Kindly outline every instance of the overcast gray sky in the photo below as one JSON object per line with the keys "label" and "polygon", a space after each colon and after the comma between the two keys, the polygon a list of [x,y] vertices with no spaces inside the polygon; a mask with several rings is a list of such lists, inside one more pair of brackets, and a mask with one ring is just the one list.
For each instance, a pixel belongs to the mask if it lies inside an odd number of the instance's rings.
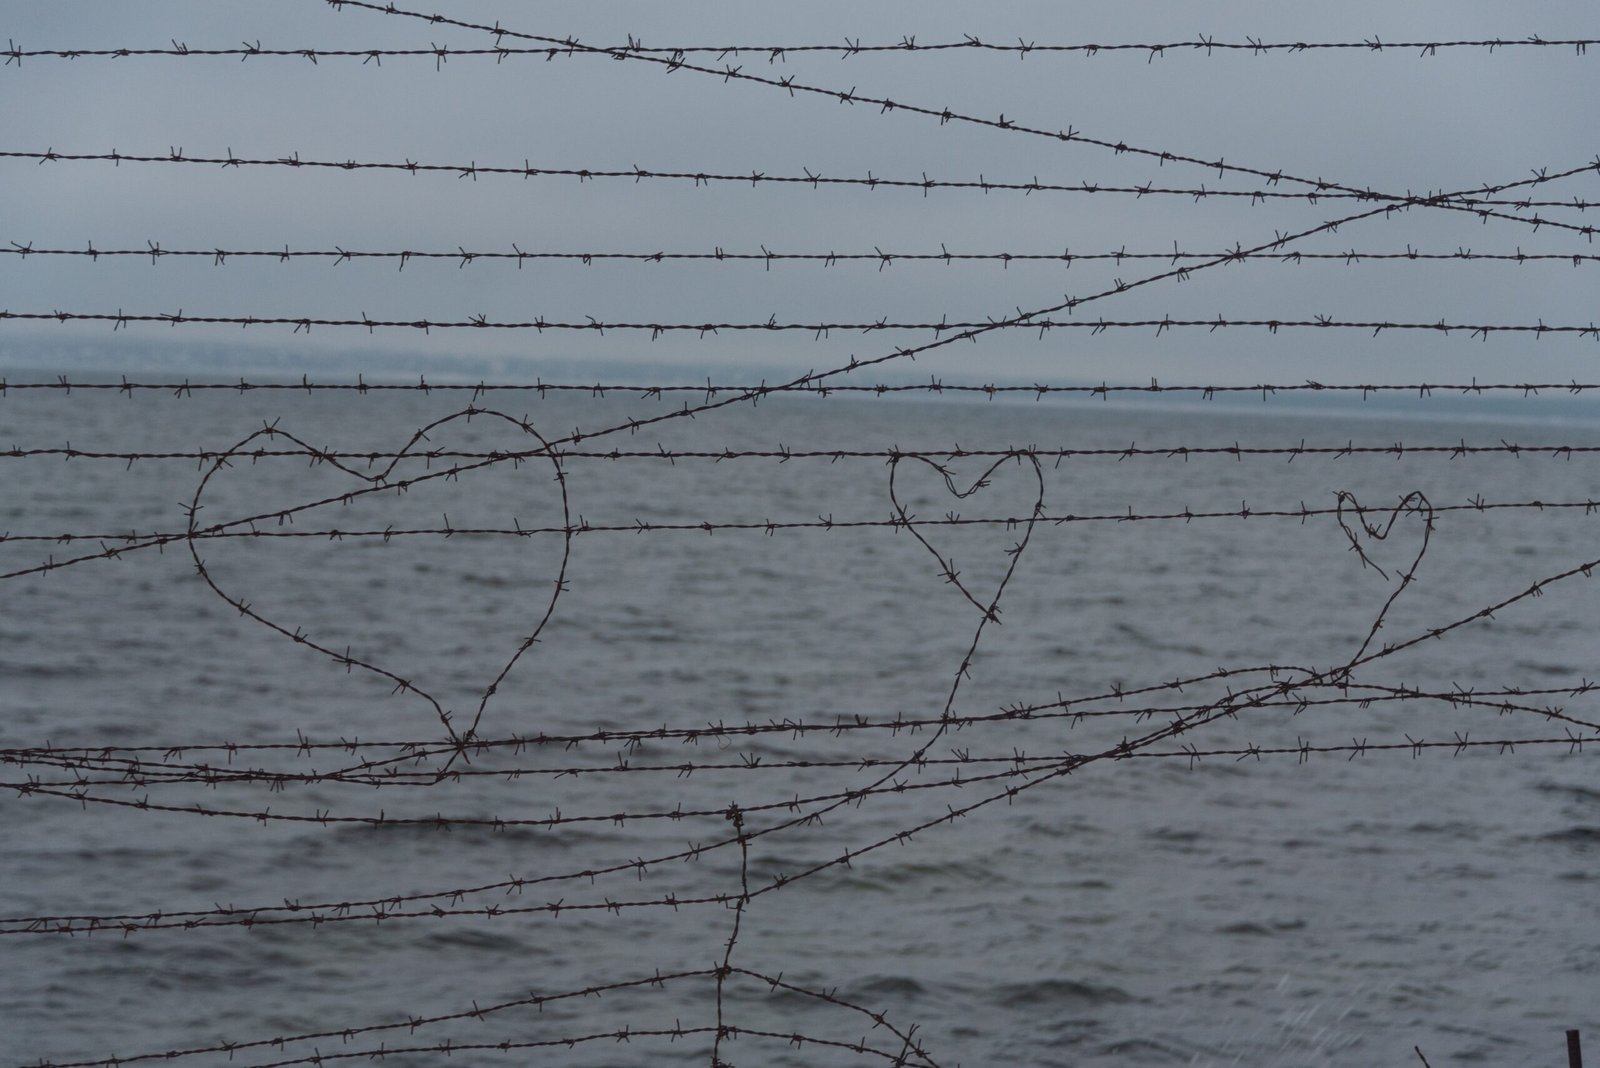
{"label": "overcast gray sky", "polygon": [[[23,58],[0,69],[0,147],[7,151],[257,158],[778,175],[1267,190],[1257,177],[806,94],[651,63],[581,54],[565,57],[338,58],[240,57]],[[1363,202],[934,188],[912,189],[514,176],[1,159],[0,246],[167,249],[542,252],[1012,253],[1205,252],[1257,244],[1365,209]],[[1600,150],[1600,48],[1386,49],[1381,51],[1016,53],[963,50],[688,57],[703,65],[1020,124],[1391,193],[1466,189],[1594,163]],[[0,256],[0,306],[16,311],[419,320],[720,322],[981,321],[1050,306],[1169,269],[1168,261],[966,262],[581,263],[568,260],[391,261],[101,258]],[[405,8],[595,45],[698,46],[982,41],[1044,44],[1283,41],[1425,41],[1600,37],[1593,3],[1138,4],[538,3],[407,0]],[[1285,329],[998,332],[882,369],[981,381],[1337,382],[1483,378],[1596,379],[1594,338]],[[1583,325],[1595,321],[1600,263],[1268,261],[1218,267],[1107,297],[1075,312],[1080,319],[1253,318]],[[421,351],[438,360],[503,356],[519,374],[586,359],[718,364],[766,376],[866,359],[929,340],[931,333],[679,334],[378,329],[257,327],[50,325],[0,321],[0,346],[41,339],[118,346],[142,364],[152,344],[222,338],[303,354],[309,372],[332,350],[368,353],[375,374],[388,350]],[[472,48],[494,43],[488,33],[311,0],[80,0],[0,6],[0,34],[21,50],[167,47],[325,49]],[[1600,254],[1600,245],[1571,230],[1419,207],[1294,242],[1289,250]],[[1600,172],[1593,170],[1516,195],[1600,201]],[[1600,212],[1565,207],[1513,211],[1579,226],[1600,224]]]}

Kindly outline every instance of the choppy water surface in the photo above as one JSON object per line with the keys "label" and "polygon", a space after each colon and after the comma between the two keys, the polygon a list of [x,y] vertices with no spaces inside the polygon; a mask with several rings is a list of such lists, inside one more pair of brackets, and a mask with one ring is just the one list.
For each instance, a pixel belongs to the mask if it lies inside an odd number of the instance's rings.
{"label": "choppy water surface", "polygon": [[[439,1063],[444,1041],[455,1065],[708,1063],[726,944],[741,888],[762,889],[743,910],[722,993],[723,1060],[748,1065],[888,1063],[906,1044],[851,1005],[877,1012],[939,1064],[1402,1064],[1555,1063],[1566,1027],[1600,1036],[1600,941],[1594,921],[1600,794],[1594,694],[1600,585],[1579,575],[1352,673],[1349,687],[1309,686],[1110,759],[1062,763],[1132,742],[1229,693],[1325,673],[1353,658],[1424,543],[1421,514],[1369,515],[1389,536],[1361,538],[1366,568],[1332,515],[1261,517],[1353,501],[1387,510],[1418,490],[1434,505],[1542,501],[1547,508],[1438,511],[1414,581],[1390,607],[1368,653],[1461,620],[1600,555],[1600,516],[1558,503],[1600,498],[1593,455],[1132,455],[1005,463],[972,495],[958,499],[928,464],[870,458],[717,458],[724,451],[1253,446],[1597,444],[1594,423],[1443,421],[1282,412],[794,398],[584,439],[589,456],[502,462],[393,493],[356,495],[374,469],[245,455],[289,440],[258,436],[224,468],[188,459],[0,458],[0,526],[14,535],[157,533],[260,515],[251,530],[314,536],[196,539],[5,580],[0,595],[0,745],[118,749],[151,763],[133,776],[12,762],[3,777],[114,800],[241,812],[211,817],[8,791],[1,802],[6,916],[103,916],[322,905],[524,883],[397,905],[313,910],[327,922],[4,935],[0,1022],[8,1063],[91,1061],[312,1034],[323,1037],[236,1051],[234,1065],[433,1046],[394,1063]],[[466,403],[463,395],[89,395],[0,399],[0,445],[97,451],[224,451],[270,424],[321,450],[392,452]],[[485,739],[532,738],[448,764],[448,753],[390,763],[396,782],[171,783],[163,766],[327,773],[445,739],[430,697]],[[663,413],[682,402],[608,396],[479,398],[553,440]],[[514,422],[484,414],[439,425],[416,450],[518,451],[539,445]],[[0,542],[3,572],[101,551],[98,540]],[[406,1022],[659,975],[662,981],[413,1027]],[[1426,693],[1526,690],[1485,702],[1381,699],[1399,687]],[[663,737],[538,744],[537,738],[657,729]],[[927,519],[1029,516],[1042,495],[1043,521],[1009,527]],[[1137,696],[1138,688],[1262,665],[1282,665]],[[486,701],[483,694],[548,611],[549,620]],[[993,461],[949,461],[964,491]],[[728,808],[753,832],[743,873]],[[411,456],[393,477],[414,477],[449,461]],[[996,624],[982,616],[1011,566]],[[389,673],[333,662],[315,644]],[[566,1048],[519,1045],[604,1034]],[[438,815],[486,824],[395,823]],[[835,802],[888,776],[889,790]],[[915,531],[882,525],[900,506]],[[346,920],[392,908],[422,915]],[[176,1063],[231,1063],[220,1051]]]}

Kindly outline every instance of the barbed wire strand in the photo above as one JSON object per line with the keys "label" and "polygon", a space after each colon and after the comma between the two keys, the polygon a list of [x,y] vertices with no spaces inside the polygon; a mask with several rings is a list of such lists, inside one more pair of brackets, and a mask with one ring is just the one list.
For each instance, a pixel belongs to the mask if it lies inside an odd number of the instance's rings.
{"label": "barbed wire strand", "polygon": [[[119,1065],[221,1053],[233,1056],[236,1052],[272,1048],[281,1050],[288,1045],[335,1038],[346,1043],[364,1035],[403,1030],[410,1034],[435,1024],[472,1020],[482,1023],[487,1016],[523,1008],[541,1009],[548,1005],[633,989],[664,989],[668,984],[689,980],[716,978],[723,970],[717,968],[653,974],[647,977],[594,985],[580,989],[507,1000],[466,1011],[426,1016],[407,1015],[401,1022],[371,1024],[243,1042],[221,1042],[214,1045],[87,1061],[41,1062],[33,1068],[114,1068]],[[624,1029],[542,1041],[510,1041],[476,1044],[447,1043],[424,1046],[351,1051],[276,1061],[256,1068],[277,1068],[297,1064],[316,1064],[339,1059],[381,1059],[413,1052],[450,1054],[473,1050],[500,1051],[559,1047],[606,1039],[624,1043],[635,1037],[683,1038],[692,1035],[711,1035],[719,1029],[710,1027],[688,1028],[679,1025],[669,1030]],[[902,1067],[911,1063],[904,1058],[914,1055],[933,1068],[938,1066],[914,1041],[915,1027],[903,1031],[890,1024],[885,1016],[839,998],[835,993],[808,989],[749,969],[729,966],[725,973],[754,979],[774,993],[781,990],[859,1013],[903,1042],[899,1058],[861,1043],[844,1043],[826,1039],[741,1028],[728,1028],[733,1033],[775,1038],[876,1054]]]}
{"label": "barbed wire strand", "polygon": [[[363,538],[386,541],[412,537],[498,536],[512,538],[555,536],[567,539],[586,535],[672,533],[707,534],[736,531],[774,535],[778,531],[818,531],[877,529],[892,531],[907,530],[907,521],[894,514],[887,518],[837,518],[831,514],[803,520],[691,520],[679,522],[635,520],[608,524],[583,521],[571,525],[543,526],[400,528],[283,530],[250,528],[256,522],[291,522],[288,516],[328,504],[343,503],[343,496],[229,522],[220,529],[201,527],[192,532],[128,533],[104,532],[38,534],[0,533],[0,543],[70,544],[93,541],[102,545],[101,551],[58,560],[52,556],[45,562],[0,573],[0,581],[45,574],[94,561],[117,560],[130,553],[151,548],[161,551],[168,545],[246,539],[338,541]],[[1230,519],[1279,519],[1300,521],[1338,515],[1339,507],[1251,507],[1245,499],[1238,508],[1206,511],[1192,508],[1163,512],[1134,512],[1131,506],[1125,511],[1097,513],[1041,513],[1036,520],[1056,526],[1077,523],[1183,522]],[[1517,511],[1600,514],[1600,500],[1589,498],[1570,500],[1490,501],[1479,496],[1462,503],[1435,506],[1438,513],[1485,513]],[[952,515],[915,519],[915,524],[942,527],[994,527],[1011,530],[1028,520],[1023,516],[970,516]],[[386,488],[405,489],[418,480],[389,483]]]}
{"label": "barbed wire strand", "polygon": [[1527,456],[1569,460],[1574,456],[1600,452],[1600,445],[1572,444],[1523,444],[1500,439],[1496,445],[1468,444],[1463,436],[1457,443],[1409,445],[1399,441],[1359,446],[1350,438],[1345,445],[1311,446],[1304,441],[1292,446],[1190,445],[1106,447],[1036,446],[972,449],[957,445],[919,448],[861,449],[788,447],[780,443],[769,449],[622,449],[478,450],[434,448],[410,451],[342,451],[331,447],[257,448],[245,452],[221,449],[181,451],[89,450],[68,446],[0,449],[0,459],[56,458],[78,460],[213,462],[224,455],[253,462],[268,459],[310,459],[314,467],[323,463],[344,465],[403,459],[428,461],[549,458],[557,460],[648,460],[652,461],[705,460],[719,463],[740,460],[827,460],[830,464],[849,459],[892,461],[897,458],[946,460],[1021,456],[1060,462],[1071,459],[1183,459],[1215,457],[1286,457],[1289,463],[1302,456],[1346,457],[1376,455],[1398,458],[1410,455],[1457,458],[1485,455]]}
{"label": "barbed wire strand", "polygon": [[[97,248],[91,240],[84,249],[38,247],[13,241],[10,248],[0,248],[0,253],[26,260],[30,255],[87,258],[149,258],[153,265],[168,257],[210,259],[213,266],[226,266],[228,259],[268,259],[280,262],[309,259],[330,259],[336,264],[361,260],[395,260],[401,271],[411,259],[453,261],[459,269],[479,260],[515,262],[520,270],[527,262],[570,261],[587,266],[608,262],[765,264],[788,262],[817,262],[828,268],[840,264],[871,263],[880,271],[897,263],[1000,263],[1004,269],[1013,263],[1058,263],[1069,269],[1074,262],[1155,260],[1175,263],[1186,260],[1208,260],[1228,255],[1230,250],[1199,252],[1174,251],[1162,252],[1120,250],[1094,253],[1042,253],[1014,252],[952,253],[942,247],[940,253],[873,250],[869,252],[772,252],[729,252],[719,247],[710,252],[524,251],[514,244],[512,252],[458,248],[454,251],[426,250],[291,249],[286,243],[282,249],[168,248],[149,240],[145,248]],[[1502,262],[1515,264],[1558,262],[1576,267],[1600,260],[1600,254],[1571,253],[1477,252],[1464,248],[1451,252],[1350,250],[1331,252],[1293,252],[1245,255],[1236,260],[1280,264],[1329,261],[1349,266],[1372,262]]]}
{"label": "barbed wire strand", "polygon": [[574,38],[570,46],[467,48],[433,45],[427,48],[270,48],[244,41],[239,47],[193,47],[173,39],[169,48],[150,47],[22,49],[12,39],[1,53],[7,66],[25,59],[57,59],[162,57],[185,58],[216,57],[260,58],[355,59],[380,64],[384,58],[433,58],[438,69],[451,58],[507,58],[529,56],[552,59],[558,56],[644,54],[670,57],[709,54],[720,60],[750,54],[773,62],[786,61],[788,56],[821,53],[843,59],[885,53],[898,55],[963,51],[1014,53],[1021,59],[1032,53],[1097,55],[1101,53],[1143,52],[1148,62],[1174,52],[1204,53],[1209,58],[1219,54],[1304,54],[1320,51],[1361,51],[1374,54],[1416,50],[1419,56],[1434,56],[1441,49],[1474,49],[1569,48],[1582,57],[1600,38],[1547,38],[1534,34],[1523,37],[1383,42],[1378,35],[1357,41],[1318,41],[1270,42],[1261,37],[1229,42],[1208,36],[1157,43],[1042,43],[1020,39],[1016,45],[982,40],[969,34],[963,40],[918,43],[915,35],[902,35],[900,42],[867,44],[845,37],[843,44],[766,44],[646,46],[630,34],[626,45],[579,46]]}
{"label": "barbed wire strand", "polygon": [[[822,341],[835,331],[869,333],[882,330],[932,332],[937,337],[955,331],[957,341],[974,339],[978,330],[1038,330],[1040,341],[1051,329],[1088,330],[1094,335],[1111,330],[1154,329],[1158,336],[1169,331],[1204,328],[1210,333],[1220,329],[1261,328],[1269,331],[1308,329],[1370,330],[1375,337],[1386,331],[1464,333],[1486,341],[1490,334],[1573,335],[1600,341],[1600,326],[1589,324],[1502,323],[1427,322],[1382,320],[1342,320],[1331,317],[1207,319],[1068,320],[1037,318],[1035,313],[1007,319],[974,320],[842,322],[778,322],[775,315],[764,322],[610,322],[588,317],[583,321],[534,319],[515,321],[491,320],[486,316],[451,319],[322,318],[307,316],[237,316],[175,313],[79,312],[22,312],[0,309],[0,321],[107,322],[116,330],[137,322],[179,325],[293,326],[296,333],[317,328],[363,327],[370,331],[394,328],[424,331],[472,329],[594,332],[603,335],[605,331],[650,332],[652,339],[670,333],[718,334],[722,332],[802,332]],[[1065,307],[1073,309],[1083,300],[1071,297]]]}
{"label": "barbed wire strand", "polygon": [[1202,187],[1117,186],[1083,182],[1076,185],[1029,182],[991,182],[981,176],[978,180],[885,179],[872,176],[831,178],[805,170],[804,176],[770,175],[754,170],[747,174],[633,169],[535,168],[526,159],[523,165],[431,164],[412,162],[301,159],[298,154],[273,158],[226,156],[196,156],[174,146],[164,155],[56,152],[52,146],[44,151],[0,150],[0,159],[29,159],[39,163],[96,162],[218,166],[222,168],[280,168],[364,172],[445,173],[475,181],[479,176],[520,177],[576,177],[582,182],[604,178],[613,179],[687,181],[699,186],[726,184],[774,185],[787,188],[833,186],[921,190],[925,194],[936,188],[994,191],[1045,192],[1191,197],[1197,203],[1212,197],[1247,199],[1253,204],[1277,199],[1296,200],[1312,204],[1328,199],[1424,206],[1471,213],[1482,220],[1497,219],[1572,232],[1592,241],[1597,227],[1564,222],[1537,215],[1530,217],[1494,210],[1494,204],[1520,211],[1543,205],[1584,210],[1598,203],[1576,199],[1569,201],[1493,200],[1493,193],[1541,184],[1600,169],[1600,160],[1551,174],[1548,169],[1535,171],[1537,177],[1473,191],[1421,195],[1383,193],[1319,181],[1314,191],[1297,193],[1272,190],[1212,190]]}
{"label": "barbed wire strand", "polygon": [[1600,382],[1560,381],[1489,382],[1332,383],[1309,380],[1300,383],[1212,384],[1160,384],[1154,377],[1148,385],[1125,384],[963,383],[947,382],[936,376],[924,383],[888,382],[855,385],[826,382],[811,377],[780,384],[693,383],[633,384],[611,381],[576,383],[487,381],[429,381],[424,373],[413,383],[368,381],[359,372],[355,381],[313,381],[307,372],[297,380],[263,381],[194,381],[136,382],[122,376],[119,381],[75,380],[63,373],[48,381],[11,381],[0,373],[0,399],[12,391],[114,391],[131,396],[138,392],[167,392],[178,399],[216,392],[243,394],[258,391],[311,395],[326,392],[378,393],[413,392],[471,393],[473,402],[491,392],[532,393],[581,393],[600,398],[623,393],[647,400],[671,393],[703,394],[710,401],[725,393],[752,399],[792,393],[820,397],[857,394],[888,395],[911,393],[1009,395],[1075,395],[1107,399],[1114,394],[1199,394],[1204,400],[1235,394],[1259,394],[1264,401],[1279,393],[1360,393],[1364,401],[1374,395],[1405,393],[1431,399],[1436,391],[1464,395],[1519,392],[1526,398],[1552,392],[1580,395],[1600,388]]}
{"label": "barbed wire strand", "polygon": [[[664,726],[638,729],[608,729],[586,733],[539,732],[473,740],[470,747],[479,755],[504,749],[517,756],[530,749],[574,749],[587,744],[616,745],[627,752],[649,741],[673,740],[692,745],[772,734],[802,735],[819,733],[840,737],[865,731],[913,732],[938,722],[898,713],[890,720],[857,715],[813,722],[789,716],[760,723],[731,724],[719,721],[683,727]],[[308,757],[320,751],[354,756],[363,750],[399,749],[397,756],[365,761],[330,775],[345,775],[403,762],[412,764],[455,752],[453,747],[439,748],[437,740],[385,741],[350,739],[317,743],[298,731],[296,742],[262,743],[161,743],[150,745],[43,746],[0,750],[6,762],[21,764],[58,758],[91,766],[97,761],[132,759],[110,756],[117,753],[157,753],[165,760],[181,759],[190,752],[221,752],[230,761],[239,754],[262,752]],[[1314,670],[1304,665],[1274,664],[1255,667],[1219,668],[1211,672],[1138,687],[1115,686],[1104,692],[1031,704],[1020,702],[1000,707],[999,711],[951,717],[960,726],[1022,719],[1079,719],[1126,715],[1138,721],[1171,711],[1201,711],[1205,705],[1124,705],[1130,698],[1184,691],[1186,687],[1257,674],[1279,675],[1291,671],[1313,676]],[[1560,706],[1523,706],[1500,698],[1551,696],[1581,697],[1600,689],[1600,683],[1587,681],[1553,687],[1489,689],[1458,686],[1440,691],[1340,679],[1333,687],[1346,694],[1351,688],[1364,691],[1360,697],[1311,700],[1297,697],[1283,707],[1306,708],[1319,703],[1426,700],[1484,706],[1500,712],[1528,711],[1554,719],[1561,715]],[[1115,709],[1082,709],[1083,704],[1115,701]],[[454,768],[440,778],[453,778],[466,773]],[[1257,707],[1276,707],[1268,699]]]}
{"label": "barbed wire strand", "polygon": [[[159,762],[111,754],[102,748],[11,749],[0,751],[0,762],[72,772],[72,778],[53,780],[29,777],[30,788],[126,787],[264,785],[281,794],[290,785],[352,785],[364,787],[430,787],[477,777],[564,777],[652,773],[687,779],[696,773],[736,772],[742,774],[825,768],[863,770],[900,763],[898,758],[868,755],[841,759],[810,758],[648,763],[625,756],[644,741],[677,737],[696,744],[709,732],[722,739],[783,733],[795,738],[819,732],[833,737],[876,730],[898,735],[936,727],[942,720],[898,715],[893,719],[808,724],[799,716],[736,728],[664,727],[645,732],[519,738],[513,752],[604,744],[619,755],[605,763],[475,768],[416,768],[423,761],[455,752],[431,742],[328,744],[337,753],[399,747],[408,750],[400,758],[417,770],[399,767],[388,757],[357,764],[359,770],[303,771],[231,766],[235,755],[273,749],[273,745],[169,746]],[[1463,688],[1438,691],[1356,682],[1336,687],[1345,696],[1258,702],[1256,709],[1286,709],[1295,717],[1312,708],[1351,707],[1364,710],[1379,705],[1423,701],[1459,708],[1487,708],[1502,716],[1520,711],[1600,733],[1600,723],[1565,713],[1564,706],[1507,700],[1507,696],[1582,696],[1600,686],[1585,680],[1568,687],[1474,691]],[[1179,715],[1204,709],[1194,703],[1076,708],[1085,697],[1029,705],[1008,705],[993,713],[953,715],[948,721],[960,730],[1025,721],[1065,720],[1071,730],[1086,720],[1121,718],[1137,723],[1162,715]],[[928,767],[998,765],[1017,768],[1060,759],[1059,753],[1036,757],[1014,748],[1009,754],[974,755],[970,747],[950,750],[950,757],[928,757],[914,762],[918,772]],[[226,749],[229,765],[175,762],[191,749]],[[470,748],[478,756],[512,744],[503,739],[475,740]],[[479,888],[412,895],[408,900],[482,892]],[[41,917],[0,918],[0,924],[35,923]],[[281,745],[307,757],[311,750]],[[497,882],[487,889],[500,889],[514,884]],[[222,913],[263,911],[227,909]],[[651,819],[650,813],[628,818]]]}

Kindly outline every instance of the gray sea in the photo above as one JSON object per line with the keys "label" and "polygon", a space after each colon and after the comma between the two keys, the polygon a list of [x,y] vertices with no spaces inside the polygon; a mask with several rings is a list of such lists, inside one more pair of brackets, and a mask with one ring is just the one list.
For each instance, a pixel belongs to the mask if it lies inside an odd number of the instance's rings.
{"label": "gray sea", "polygon": [[1599,556],[1599,500],[1600,454],[1549,450],[1600,444],[1600,420],[1533,400],[1492,408],[1439,397],[1401,410],[1350,397],[1309,411],[1288,405],[787,396],[648,423],[704,395],[246,391],[7,391],[0,403],[0,948],[0,1042],[6,1064],[710,1065],[1234,1065],[1559,1064],[1569,1027],[1600,1049],[1599,583],[1572,569]]}

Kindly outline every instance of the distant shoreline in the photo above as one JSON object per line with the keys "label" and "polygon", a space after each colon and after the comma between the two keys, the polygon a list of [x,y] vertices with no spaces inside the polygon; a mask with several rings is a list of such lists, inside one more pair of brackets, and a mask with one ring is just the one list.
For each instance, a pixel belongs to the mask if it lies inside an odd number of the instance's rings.
{"label": "distant shoreline", "polygon": [[[541,384],[571,395],[599,388],[644,391],[657,386],[680,387],[683,398],[704,397],[707,388],[716,393],[792,381],[812,369],[773,367],[745,370],[728,365],[629,361],[555,360],[532,366],[516,359],[471,357],[447,359],[408,351],[291,353],[262,346],[194,343],[171,345],[141,343],[64,345],[58,340],[22,337],[0,342],[0,381],[42,383],[66,377],[75,384],[149,383],[176,386],[185,382],[291,384],[307,380],[315,384],[427,385],[440,387],[515,386],[524,394]],[[1532,397],[1513,390],[1466,396],[1459,390],[1439,387],[1424,396],[1416,389],[1364,393],[1357,383],[1327,383],[1340,389],[1266,391],[1243,382],[1217,382],[1230,390],[1206,396],[1194,382],[1154,388],[1149,382],[1088,381],[1064,377],[1047,385],[1072,392],[1037,392],[1033,379],[952,377],[934,377],[863,370],[859,379],[837,374],[817,389],[792,392],[888,403],[1046,405],[1069,410],[1092,404],[1097,410],[1159,410],[1177,413],[1419,420],[1449,422],[1584,425],[1600,425],[1600,392],[1543,391]],[[984,397],[983,386],[1010,389]]]}

